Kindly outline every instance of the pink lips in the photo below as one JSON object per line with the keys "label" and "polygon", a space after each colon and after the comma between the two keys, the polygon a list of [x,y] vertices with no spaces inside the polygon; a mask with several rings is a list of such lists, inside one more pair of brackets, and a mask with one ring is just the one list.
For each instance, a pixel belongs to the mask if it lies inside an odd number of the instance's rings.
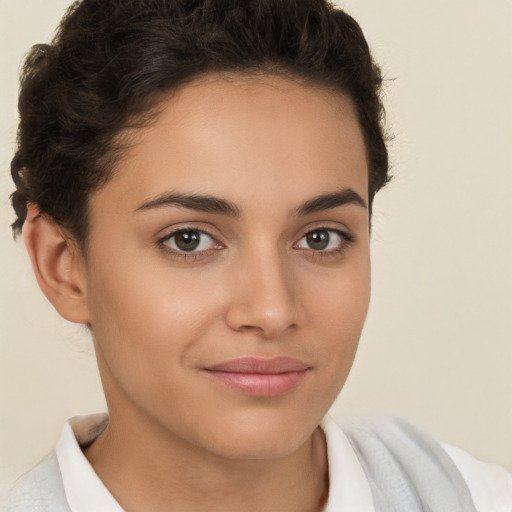
{"label": "pink lips", "polygon": [[302,381],[311,366],[301,361],[288,357],[278,357],[270,359],[251,357],[246,357],[228,361],[206,368],[205,371],[212,377],[229,387],[250,395],[265,397],[279,396],[292,390]]}

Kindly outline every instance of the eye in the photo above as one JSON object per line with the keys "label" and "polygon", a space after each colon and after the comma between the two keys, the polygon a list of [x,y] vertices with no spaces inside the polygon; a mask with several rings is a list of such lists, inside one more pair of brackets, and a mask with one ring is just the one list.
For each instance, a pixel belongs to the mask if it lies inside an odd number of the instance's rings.
{"label": "eye", "polygon": [[182,229],[170,234],[159,241],[173,251],[185,253],[202,252],[217,248],[219,245],[215,239],[203,231],[195,229]]}
{"label": "eye", "polygon": [[339,252],[343,250],[346,244],[352,241],[352,236],[342,231],[333,229],[323,228],[319,228],[306,233],[297,243],[294,247],[301,249],[307,249],[315,251],[334,252]]}

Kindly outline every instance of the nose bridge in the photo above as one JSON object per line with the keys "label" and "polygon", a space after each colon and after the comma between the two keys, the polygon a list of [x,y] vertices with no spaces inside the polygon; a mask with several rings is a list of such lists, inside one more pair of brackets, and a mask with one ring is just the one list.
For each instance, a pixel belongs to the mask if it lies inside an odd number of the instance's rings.
{"label": "nose bridge", "polygon": [[232,294],[228,314],[228,323],[234,330],[256,330],[260,332],[266,337],[270,338],[278,336],[297,324],[297,304],[294,285],[290,269],[277,246],[268,246],[264,248],[260,246],[258,250],[248,250],[237,260],[237,268],[233,273],[231,286]]}

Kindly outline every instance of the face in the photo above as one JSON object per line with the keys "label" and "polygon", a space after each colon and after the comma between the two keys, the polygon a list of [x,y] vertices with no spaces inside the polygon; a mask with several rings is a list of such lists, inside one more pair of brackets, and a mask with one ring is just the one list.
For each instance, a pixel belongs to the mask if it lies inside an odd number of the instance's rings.
{"label": "face", "polygon": [[123,157],[112,180],[91,197],[89,250],[83,268],[89,317],[112,424],[143,425],[195,448],[231,458],[270,458],[289,454],[308,439],[342,388],[350,369],[368,307],[370,282],[367,160],[362,136],[351,101],[341,94],[275,77],[226,79],[220,76],[198,81],[181,89],[162,104],[161,114],[151,126],[137,132],[137,142]]}

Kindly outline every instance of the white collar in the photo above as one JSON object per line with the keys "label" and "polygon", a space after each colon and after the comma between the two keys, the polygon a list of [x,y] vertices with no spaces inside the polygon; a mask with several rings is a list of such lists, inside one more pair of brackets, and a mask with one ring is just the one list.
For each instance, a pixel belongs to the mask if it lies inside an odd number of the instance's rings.
{"label": "white collar", "polygon": [[363,469],[348,439],[341,428],[330,416],[326,415],[321,424],[326,438],[330,485],[328,502],[323,512],[374,512],[374,506],[369,484]]}
{"label": "white collar", "polygon": [[[73,418],[66,423],[56,447],[56,451],[68,503],[72,512],[124,512],[121,507],[107,489],[83,454],[80,446],[86,446],[94,441],[104,429],[108,421],[107,413]],[[356,511],[361,512],[374,512],[371,490],[362,468],[347,438],[340,427],[327,415],[320,425],[326,435],[330,482],[329,497],[324,512]]]}
{"label": "white collar", "polygon": [[64,488],[69,507],[72,512],[125,512],[104,485],[83,453],[80,446],[89,445],[103,431],[108,421],[108,414],[94,414],[94,415],[71,418],[64,426],[61,436],[56,446],[56,453],[63,481]]}

